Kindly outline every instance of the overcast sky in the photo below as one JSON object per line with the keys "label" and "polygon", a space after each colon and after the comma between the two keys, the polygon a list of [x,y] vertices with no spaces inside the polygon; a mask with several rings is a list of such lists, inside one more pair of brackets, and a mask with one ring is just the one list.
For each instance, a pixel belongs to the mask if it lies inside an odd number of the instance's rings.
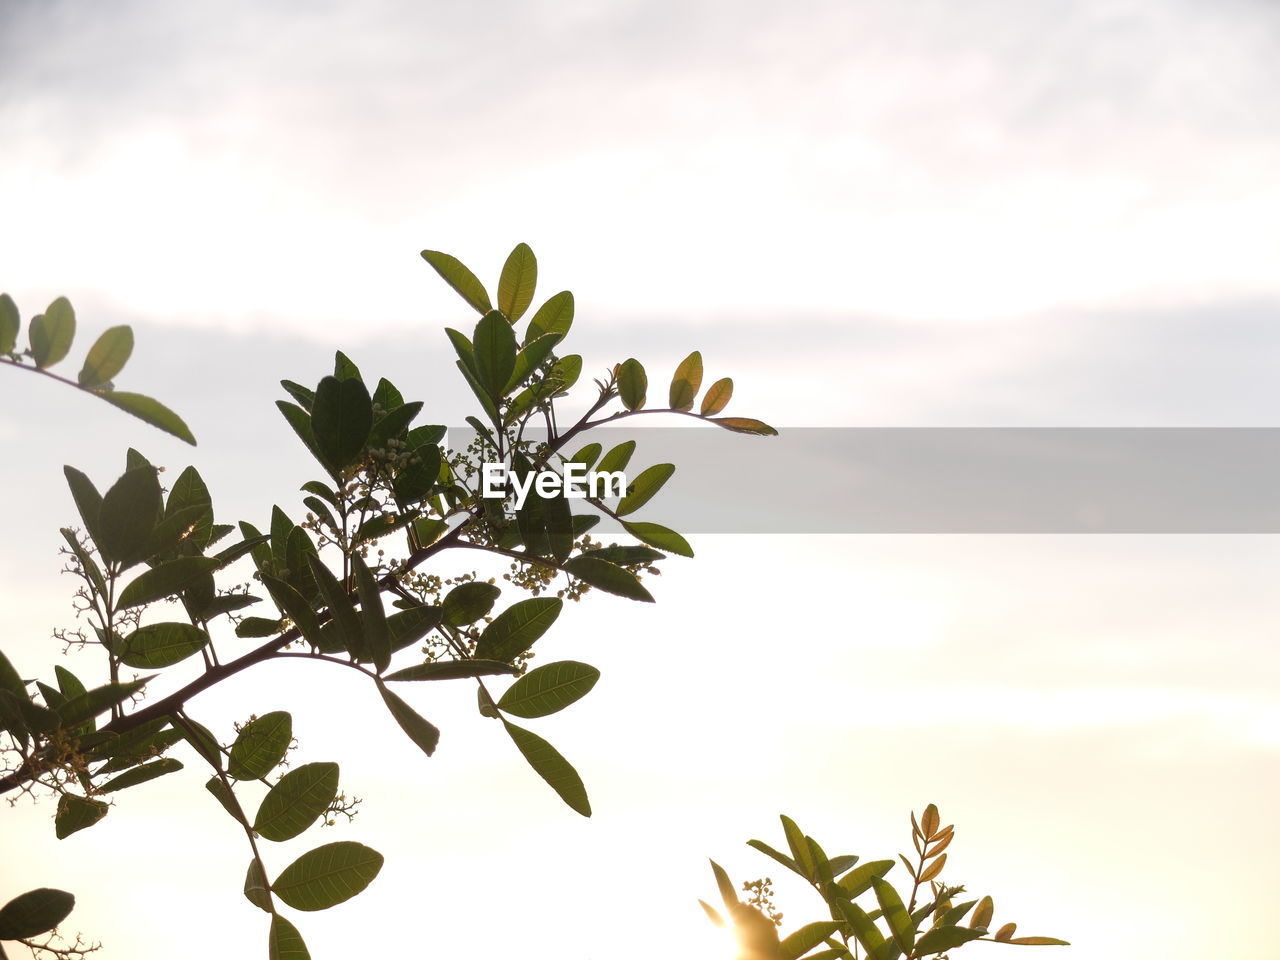
{"label": "overcast sky", "polygon": [[[16,374],[0,377],[0,478],[9,508],[0,556],[0,638],[25,675],[51,672],[49,628],[70,620],[55,527],[74,518],[59,471],[69,461],[109,484],[129,443],[176,470],[194,461],[210,481],[221,518],[265,521],[273,502],[297,511],[296,489],[312,469],[271,407],[280,377],[314,383],[341,346],[372,376],[389,375],[444,423],[470,412],[441,328],[472,318],[417,255],[426,246],[458,254],[492,286],[506,251],[523,240],[540,256],[540,297],[570,287],[579,303],[572,343],[591,371],[636,355],[659,381],[693,347],[738,387],[732,411],[787,426],[1276,426],[1280,351],[1280,13],[1268,2],[749,2],[265,3],[58,2],[0,1],[0,283],[28,318],[61,293],[73,299],[84,334],[130,322],[140,344],[120,386],[156,394],[185,415],[201,441],[193,451],[80,396]],[[437,758],[410,757],[365,691],[317,669],[304,686],[283,672],[247,676],[193,705],[223,732],[250,711],[293,708],[304,759],[337,759],[366,812],[332,836],[366,841],[389,855],[385,873],[364,896],[299,924],[317,958],[389,953],[583,959],[717,956],[695,898],[712,893],[707,855],[745,879],[774,872],[743,840],[778,839],[776,813],[789,812],[829,847],[879,858],[906,847],[905,812],[934,800],[958,826],[952,876],[996,897],[997,917],[1076,942],[1074,957],[1270,960],[1274,941],[1260,920],[1276,892],[1266,864],[1280,849],[1273,817],[1280,732],[1276,537],[703,537],[695,560],[668,564],[652,610],[594,597],[566,613],[542,657],[586,659],[605,671],[596,693],[540,728],[578,765],[597,811],[588,823],[562,807],[457,690],[420,704],[444,730]],[[104,959],[182,954],[201,959],[266,949],[263,916],[239,895],[246,852],[193,771],[128,793],[103,825],[58,843],[46,807],[5,809],[0,899],[39,883],[73,889],[81,900],[69,926],[105,940]],[[798,892],[783,898],[789,924],[818,917]],[[371,725],[356,737],[338,729],[348,708]],[[278,870],[315,837],[271,853]]]}

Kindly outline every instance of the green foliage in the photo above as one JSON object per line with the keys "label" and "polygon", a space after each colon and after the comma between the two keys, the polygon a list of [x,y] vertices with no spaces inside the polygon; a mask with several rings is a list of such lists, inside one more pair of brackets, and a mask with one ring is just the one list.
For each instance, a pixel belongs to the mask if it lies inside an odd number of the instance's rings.
{"label": "green foliage", "polygon": [[[845,855],[829,858],[819,844],[787,816],[780,817],[790,856],[757,839],[748,844],[807,881],[822,901],[830,918],[807,923],[780,940],[776,929],[783,919],[772,904],[770,879],[743,884],[753,894],[749,903],[740,902],[726,872],[713,861],[713,874],[740,943],[740,960],[861,960],[918,960],[954,951],[974,940],[1022,945],[1067,945],[1066,941],[1044,936],[1013,937],[1017,924],[1009,923],[992,933],[993,902],[990,897],[955,903],[965,887],[945,883],[941,877],[954,834],[954,826],[941,827],[937,807],[930,804],[919,818],[911,816],[914,857],[860,863],[857,856]],[[910,880],[897,888],[886,877],[900,861]],[[725,924],[718,910],[699,900],[713,923]]]}
{"label": "green foliage", "polygon": [[[30,684],[0,652],[0,793],[41,786],[58,796],[54,833],[61,839],[97,824],[111,809],[102,796],[127,804],[130,790],[185,768],[168,750],[189,748],[205,771],[199,779],[245,836],[252,854],[242,888],[249,903],[270,915],[269,957],[307,958],[301,934],[278,910],[326,910],[361,892],[381,870],[382,855],[354,841],[329,842],[302,854],[274,879],[259,854],[260,842],[284,842],[353,812],[334,762],[317,760],[280,772],[294,735],[291,714],[275,709],[238,724],[228,744],[226,719],[208,729],[187,712],[195,694],[265,662],[305,658],[359,674],[406,736],[406,757],[432,756],[442,730],[389,685],[427,681],[474,683],[482,715],[498,719],[525,761],[574,812],[591,816],[586,786],[572,764],[541,736],[507,719],[538,719],[569,708],[595,687],[600,671],[587,664],[565,659],[528,670],[528,661],[570,601],[596,590],[631,600],[654,601],[644,579],[670,554],[693,555],[683,535],[651,521],[623,520],[631,543],[598,543],[586,533],[603,516],[619,519],[649,506],[676,467],[661,463],[640,473],[616,506],[536,493],[516,508],[514,496],[482,497],[477,480],[481,463],[499,462],[519,476],[547,472],[562,477],[571,443],[601,470],[625,471],[637,444],[580,446],[579,435],[624,417],[663,412],[715,421],[691,412],[702,383],[702,356],[695,350],[675,371],[668,408],[647,407],[647,373],[635,358],[604,371],[576,421],[558,416],[559,405],[582,376],[582,357],[561,352],[575,315],[573,295],[562,290],[534,310],[523,333],[517,327],[535,304],[538,269],[532,249],[520,243],[501,267],[495,303],[476,275],[453,256],[427,250],[421,255],[479,316],[471,335],[447,329],[461,376],[479,408],[468,421],[483,438],[467,450],[445,450],[443,425],[415,424],[425,407],[384,378],[373,381],[341,351],[312,387],[286,379],[277,409],[319,468],[294,509],[274,506],[265,532],[249,521],[218,523],[210,490],[194,466],[182,468],[166,492],[154,464],[130,449],[119,478],[101,487],[72,465],[63,470],[81,526],[61,530],[88,622],[84,645],[100,648],[105,683],[87,685],[61,666],[54,669],[55,682]],[[155,400],[114,390],[113,381],[131,357],[134,336],[126,326],[108,329],[91,346],[76,382],[49,373],[74,345],[75,313],[63,298],[30,323],[29,348],[18,353],[19,314],[11,298],[0,295],[0,361],[67,382],[194,444],[184,423]],[[446,579],[419,571],[424,564],[454,549],[487,551],[513,564],[503,582],[485,582],[465,569]],[[39,926],[72,901],[35,890],[0,912],[0,933]],[[156,698],[145,698],[153,675],[127,680],[129,670],[184,671]],[[243,785],[254,780],[268,787],[253,817],[240,802]],[[723,390],[703,403],[718,414],[729,398]],[[549,436],[529,440],[530,428],[550,424]]]}

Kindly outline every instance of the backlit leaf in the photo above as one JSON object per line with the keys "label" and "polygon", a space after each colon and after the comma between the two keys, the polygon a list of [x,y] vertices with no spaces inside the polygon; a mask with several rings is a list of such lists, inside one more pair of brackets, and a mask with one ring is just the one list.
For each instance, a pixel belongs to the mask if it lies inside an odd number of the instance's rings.
{"label": "backlit leaf", "polygon": [[565,566],[565,570],[574,576],[594,587],[616,595],[644,602],[654,602],[654,598],[634,574],[616,565],[594,557],[580,555],[571,559]]}
{"label": "backlit leaf", "polygon": [[76,324],[74,309],[65,297],[57,297],[42,315],[33,318],[29,326],[29,342],[32,355],[37,367],[43,369],[54,365],[63,360],[69,351],[75,336]]}
{"label": "backlit leaf", "polygon": [[549,298],[534,314],[527,329],[523,343],[529,344],[549,333],[561,334],[562,340],[571,327],[574,314],[574,298],[570,291],[562,291]]}
{"label": "backlit leaf", "polygon": [[503,661],[480,659],[467,659],[435,662],[419,664],[402,669],[385,676],[384,680],[401,682],[408,681],[434,681],[514,674],[517,669],[511,664]]}
{"label": "backlit leaf", "polygon": [[709,388],[702,401],[700,409],[700,415],[706,417],[713,416],[723,410],[731,398],[733,390],[733,382],[731,378],[724,378],[717,381]]}
{"label": "backlit leaf", "polygon": [[675,465],[668,463],[654,465],[641,472],[628,486],[626,495],[620,500],[615,512],[620,516],[625,516],[638,510],[658,493],[675,472]]}
{"label": "backlit leaf", "polygon": [[109,808],[105,802],[69,794],[62,794],[59,800],[55,817],[55,833],[58,839],[63,839],[79,831],[92,826],[106,816]]}
{"label": "backlit leaf", "polygon": [[107,782],[97,789],[102,793],[107,793],[135,786],[148,781],[183,769],[183,764],[175,758],[166,757],[142,764],[121,774]]}
{"label": "backlit leaf", "polygon": [[469,304],[481,314],[491,311],[492,305],[484,286],[474,274],[455,257],[438,251],[424,250],[420,254],[452,288]]}
{"label": "backlit leaf", "polygon": [[495,401],[502,396],[514,370],[517,351],[515,336],[507,320],[498,311],[491,311],[483,316],[476,326],[473,339],[475,359],[475,375],[477,381],[491,399]]}
{"label": "backlit leaf", "polygon": [[365,889],[381,870],[384,858],[376,850],[352,841],[339,841],[321,846],[302,855],[281,873],[271,886],[272,891],[288,906],[303,911],[323,910],[350,899]]}
{"label": "backlit leaf", "polygon": [[282,916],[277,914],[272,916],[269,934],[269,960],[310,960],[310,955],[298,930],[291,922]]}
{"label": "backlit leaf", "polygon": [[161,513],[162,495],[155,469],[149,466],[141,466],[127,471],[104,495],[98,521],[98,528],[101,538],[98,545],[106,557],[127,567],[144,559],[147,546]]}
{"label": "backlit leaf", "polygon": [[231,748],[227,770],[228,774],[238,780],[262,779],[283,760],[292,739],[292,719],[289,713],[282,711],[274,711],[256,718],[243,726]]}
{"label": "backlit leaf", "polygon": [[444,622],[454,626],[461,626],[473,623],[488,614],[502,590],[495,585],[480,581],[471,581],[457,585],[446,595],[442,604],[442,614]]}
{"label": "backlit leaf", "polygon": [[535,255],[527,244],[521,242],[511,252],[502,269],[497,291],[498,308],[512,324],[518,321],[531,304],[535,292],[537,276],[537,264]]}
{"label": "backlit leaf", "polygon": [[769,436],[776,436],[778,430],[757,419],[737,417],[723,417],[721,418],[712,418],[710,422],[730,431],[754,435]]}
{"label": "backlit leaf", "polygon": [[476,658],[509,661],[526,650],[544,634],[557,619],[563,609],[563,600],[552,597],[536,597],[517,602],[497,616],[485,629],[477,642]]}
{"label": "backlit leaf", "polygon": [[0,940],[13,940],[28,939],[51,930],[62,922],[71,912],[75,904],[75,896],[64,891],[48,888],[38,888],[14,897],[0,909]]}
{"label": "backlit leaf", "polygon": [[516,726],[503,719],[503,725],[528,763],[574,811],[586,817],[591,815],[590,803],[584,786],[579,775],[569,762],[548,742],[532,732]]}
{"label": "backlit leaf", "polygon": [[21,316],[16,304],[8,294],[0,294],[0,354],[6,355],[14,352],[18,335],[21,327]]}
{"label": "backlit leaf", "polygon": [[89,351],[78,377],[81,386],[90,388],[99,386],[113,379],[123,368],[131,355],[134,344],[134,336],[130,327],[121,325],[109,328],[101,334]]}
{"label": "backlit leaf", "polygon": [[107,402],[164,431],[194,446],[196,441],[189,428],[179,416],[163,404],[153,398],[135,393],[119,391],[95,391],[96,395]]}
{"label": "backlit leaf", "polygon": [[177,558],[148,569],[128,584],[120,594],[117,603],[117,608],[122,609],[153,602],[179,593],[199,576],[212,572],[220,566],[219,560],[211,558],[191,556]]}
{"label": "backlit leaf", "polygon": [[179,662],[201,650],[209,641],[208,633],[188,623],[174,622],[164,622],[145,626],[136,630],[122,641],[119,651],[120,661],[131,667],[152,669],[165,667]]}
{"label": "backlit leaf", "polygon": [[556,713],[585,696],[598,681],[601,672],[595,667],[575,661],[559,661],[537,667],[518,679],[498,701],[497,706],[506,713],[523,718],[536,718]]}
{"label": "backlit leaf", "polygon": [[671,408],[684,411],[691,410],[703,378],[703,367],[701,353],[695,350],[677,367],[669,390],[669,404]]}
{"label": "backlit leaf", "polygon": [[255,857],[249,864],[243,889],[244,896],[248,901],[266,912],[271,913],[273,908],[268,886],[268,882],[260,861]]}
{"label": "backlit leaf", "polygon": [[261,803],[253,825],[254,830],[266,839],[279,842],[291,839],[305,831],[325,812],[336,796],[338,788],[339,768],[336,763],[309,763],[286,773],[270,791]]}
{"label": "backlit leaf", "polygon": [[361,380],[354,378],[339,380],[333,377],[325,377],[319,382],[311,415],[311,426],[316,445],[328,464],[338,472],[349,466],[359,457],[372,428],[372,403],[367,389]]}
{"label": "backlit leaf", "polygon": [[643,367],[636,359],[630,358],[621,364],[617,374],[617,385],[620,397],[624,406],[628,411],[634,411],[643,407],[646,399],[647,389],[647,376]]}
{"label": "backlit leaf", "polygon": [[406,734],[427,756],[432,756],[439,741],[439,729],[420,715],[405,701],[387,688],[382,681],[378,680],[377,685],[379,692],[395,720]]}

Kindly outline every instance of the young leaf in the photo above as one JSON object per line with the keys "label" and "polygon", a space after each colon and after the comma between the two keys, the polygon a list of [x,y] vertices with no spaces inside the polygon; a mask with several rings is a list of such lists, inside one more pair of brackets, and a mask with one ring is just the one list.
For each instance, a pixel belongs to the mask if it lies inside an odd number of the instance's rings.
{"label": "young leaf", "polygon": [[534,733],[514,725],[504,719],[504,727],[528,763],[574,811],[586,817],[591,817],[591,809],[585,788],[579,775],[569,762],[549,743]]}
{"label": "young leaf", "polygon": [[676,532],[656,523],[632,521],[623,523],[624,528],[634,537],[654,547],[685,557],[693,557],[693,551],[685,538]]}
{"label": "young leaf", "polygon": [[439,729],[420,715],[401,698],[387,688],[380,678],[377,684],[379,692],[395,720],[410,739],[429,757],[433,754],[439,740]]}
{"label": "young leaf", "polygon": [[609,562],[593,557],[580,555],[571,559],[563,568],[570,574],[597,588],[616,595],[644,602],[654,602],[654,598],[634,574]]}
{"label": "young leaf", "polygon": [[491,311],[492,305],[484,286],[472,272],[455,257],[438,251],[424,250],[420,254],[452,288],[469,304],[481,314]]}
{"label": "young leaf", "polygon": [[32,355],[37,367],[43,369],[57,364],[68,354],[74,338],[76,326],[74,310],[66,297],[59,297],[51,303],[44,314],[33,318],[29,326],[29,342]]}
{"label": "young leaf", "polygon": [[535,255],[527,244],[521,242],[511,252],[502,269],[497,292],[499,309],[511,324],[516,323],[528,308],[531,303],[535,292],[537,275],[537,264]]}
{"label": "young leaf", "polygon": [[643,367],[634,357],[622,362],[617,374],[617,384],[620,397],[625,408],[630,411],[636,411],[643,407],[646,399],[647,387],[647,377]]}
{"label": "young leaf", "polygon": [[2,293],[0,297],[0,355],[6,355],[14,352],[18,335],[21,327],[21,318],[20,313],[15,303],[7,293]]}
{"label": "young leaf", "polygon": [[552,597],[536,597],[517,602],[497,616],[485,629],[477,643],[476,658],[510,661],[525,651],[544,634],[557,619],[563,609],[563,600]]}
{"label": "young leaf", "polygon": [[523,718],[537,718],[558,712],[585,696],[598,681],[601,672],[595,667],[575,661],[561,661],[537,667],[516,681],[497,703],[498,708],[508,714]]}
{"label": "young leaf", "polygon": [[671,408],[684,411],[691,410],[703,377],[703,367],[701,353],[694,350],[676,369],[669,391],[669,404]]}
{"label": "young leaf", "polygon": [[336,763],[310,763],[299,767],[284,775],[262,801],[253,824],[253,829],[266,839],[281,842],[300,835],[326,811],[336,796],[338,788],[339,768]]}
{"label": "young leaf", "polygon": [[297,928],[288,920],[278,914],[273,914],[269,934],[269,960],[310,960],[310,954]]}
{"label": "young leaf", "polygon": [[628,486],[626,494],[620,501],[615,512],[621,517],[636,511],[656,495],[675,472],[675,465],[667,463],[654,465],[641,472]]}
{"label": "young leaf", "polygon": [[700,409],[700,415],[704,417],[713,416],[723,410],[731,398],[733,390],[733,382],[731,378],[724,378],[715,382],[708,390],[703,399]]}
{"label": "young leaf", "polygon": [[209,643],[209,637],[206,632],[188,623],[174,622],[163,622],[140,627],[122,641],[118,653],[121,662],[128,666],[146,669],[163,668],[179,662],[196,653]]}
{"label": "young leaf", "polygon": [[79,831],[92,826],[106,816],[109,808],[106,803],[92,799],[64,793],[59,800],[55,817],[55,833],[58,839],[63,839]]}
{"label": "young leaf", "polygon": [[75,896],[64,891],[48,888],[39,888],[19,895],[0,908],[0,941],[28,939],[46,932],[57,926],[69,915],[75,904]]}
{"label": "young leaf", "polygon": [[101,334],[89,351],[78,377],[79,384],[83,387],[90,388],[97,387],[112,380],[126,364],[134,348],[134,338],[131,328],[127,326],[116,326],[108,329]]}
{"label": "young leaf", "polygon": [[530,344],[546,334],[552,333],[559,334],[562,340],[571,327],[574,314],[574,298],[570,291],[562,291],[552,296],[535,312],[524,337],[524,344]]}
{"label": "young leaf", "polygon": [[359,456],[372,429],[372,403],[367,389],[361,379],[353,378],[339,380],[333,377],[325,377],[319,382],[311,415],[311,426],[316,445],[328,464],[338,472],[351,465]]}
{"label": "young leaf", "polygon": [[264,777],[283,760],[292,739],[292,719],[289,713],[282,711],[274,711],[256,718],[243,726],[231,748],[227,770],[229,775],[238,780],[252,780]]}
{"label": "young leaf", "polygon": [[722,417],[720,418],[712,418],[711,422],[723,428],[734,432],[764,436],[777,436],[777,430],[762,421],[750,418],[734,417]]}
{"label": "young leaf", "polygon": [[188,426],[178,415],[155,399],[140,394],[120,391],[95,392],[101,399],[131,414],[149,424],[194,446],[196,441]]}
{"label": "young leaf", "polygon": [[376,850],[352,841],[339,841],[321,846],[302,855],[281,873],[271,886],[272,891],[287,905],[297,910],[314,911],[326,909],[351,898],[363,891],[381,870],[384,858]]}

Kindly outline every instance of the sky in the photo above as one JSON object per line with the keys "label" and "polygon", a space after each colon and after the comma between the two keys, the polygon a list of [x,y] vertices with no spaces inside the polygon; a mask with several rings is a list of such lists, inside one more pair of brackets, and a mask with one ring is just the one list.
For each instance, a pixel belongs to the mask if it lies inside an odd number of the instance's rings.
{"label": "sky", "polygon": [[[1280,177],[1280,14],[1267,2],[1122,2],[606,3],[87,3],[0,2],[0,283],[28,318],[60,294],[75,303],[85,348],[90,332],[128,322],[139,343],[120,386],[156,395],[185,415],[201,443],[191,450],[79,394],[12,372],[0,378],[0,484],[8,507],[0,550],[0,637],[24,675],[51,673],[51,628],[72,623],[56,528],[75,517],[59,471],[69,461],[109,484],[131,444],[174,471],[194,462],[210,483],[219,517],[265,523],[273,502],[293,509],[313,466],[271,408],[280,378],[316,382],[341,347],[371,376],[387,375],[446,423],[471,413],[442,328],[471,322],[469,311],[418,257],[424,247],[454,252],[492,286],[508,249],[527,241],[540,257],[540,298],[568,287],[578,299],[572,345],[593,372],[635,355],[659,382],[691,348],[737,385],[731,411],[787,427],[1274,427],[1280,392]],[[1270,959],[1277,768],[1280,739],[1275,536],[923,535],[695,536],[696,559],[668,562],[651,608],[595,596],[568,610],[540,655],[595,663],[603,680],[585,701],[537,726],[584,775],[595,813],[588,822],[564,808],[458,688],[415,698],[444,734],[435,758],[416,756],[367,691],[339,676],[263,668],[197,701],[210,726],[279,707],[294,711],[300,761],[335,759],[364,807],[355,822],[271,851],[276,870],[319,839],[357,839],[387,854],[385,871],[363,895],[324,914],[294,915],[316,958],[398,953],[610,960],[731,956],[695,903],[714,894],[707,856],[741,880],[773,875],[788,929],[821,913],[743,841],[782,842],[776,815],[787,812],[832,851],[884,858],[908,847],[907,811],[935,801],[958,830],[947,875],[995,897],[997,920],[1074,942],[1063,956]],[[80,901],[66,928],[105,942],[102,959],[265,951],[265,918],[240,895],[247,852],[192,768],[124,795],[103,825],[57,842],[47,803],[3,810],[0,900],[37,884],[72,889]],[[761,509],[785,511],[804,478]]]}

